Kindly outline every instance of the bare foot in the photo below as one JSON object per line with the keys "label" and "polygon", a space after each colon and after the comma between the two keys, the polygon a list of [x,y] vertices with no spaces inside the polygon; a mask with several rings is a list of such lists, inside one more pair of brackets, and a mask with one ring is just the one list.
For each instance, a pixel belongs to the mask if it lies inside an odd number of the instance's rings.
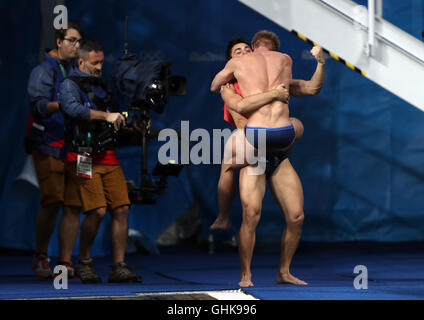
{"label": "bare foot", "polygon": [[303,285],[307,285],[307,283],[295,277],[289,273],[278,273],[276,277],[276,280],[277,284],[288,284]]}
{"label": "bare foot", "polygon": [[237,284],[241,287],[252,287],[255,285],[250,281],[252,280],[242,280]]}
{"label": "bare foot", "polygon": [[224,230],[228,230],[230,227],[230,220],[228,219],[218,217],[210,227],[210,230],[219,230],[217,229]]}
{"label": "bare foot", "polygon": [[241,276],[241,279],[239,283],[237,284],[241,287],[253,287],[254,285],[251,281],[251,274],[250,272],[246,273],[242,272],[240,276]]}

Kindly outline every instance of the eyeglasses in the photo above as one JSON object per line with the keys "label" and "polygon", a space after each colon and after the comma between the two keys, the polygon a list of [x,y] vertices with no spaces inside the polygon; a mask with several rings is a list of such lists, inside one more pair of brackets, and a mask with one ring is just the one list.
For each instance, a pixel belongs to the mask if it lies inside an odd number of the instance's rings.
{"label": "eyeglasses", "polygon": [[78,43],[80,44],[78,45],[81,45],[83,41],[83,39],[71,38],[65,38],[63,39],[69,41],[72,46],[75,46],[77,42]]}

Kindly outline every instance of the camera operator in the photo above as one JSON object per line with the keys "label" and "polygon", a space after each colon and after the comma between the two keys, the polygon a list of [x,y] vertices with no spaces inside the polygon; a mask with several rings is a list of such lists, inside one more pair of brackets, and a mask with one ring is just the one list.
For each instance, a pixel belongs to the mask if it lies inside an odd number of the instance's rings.
{"label": "camera operator", "polygon": [[[32,268],[36,276],[40,278],[50,278],[52,274],[47,256],[47,251],[50,239],[56,225],[57,214],[64,202],[65,176],[64,164],[59,154],[64,143],[64,120],[62,115],[59,111],[58,94],[60,84],[74,66],[75,59],[84,36],[82,29],[76,23],[68,22],[68,29],[57,29],[55,35],[56,48],[52,50],[47,49],[44,60],[32,70],[28,83],[27,92],[29,97],[31,110],[27,127],[27,133],[25,139],[25,148],[32,156],[40,190],[40,209],[37,216],[35,229],[36,237],[35,254],[32,261]],[[63,226],[59,226],[59,237],[62,236]],[[72,268],[67,266],[71,278]],[[63,207],[63,212],[71,209]]]}
{"label": "camera operator", "polygon": [[[80,277],[83,283],[101,283],[101,279],[96,273],[89,252],[97,234],[99,225],[108,209],[112,216],[111,231],[113,265],[110,267],[109,282],[141,282],[141,277],[132,272],[129,267],[124,261],[128,229],[128,213],[130,204],[125,178],[114,150],[107,150],[99,153],[79,154],[71,152],[69,139],[65,136],[65,148],[66,152],[65,161],[67,180],[65,191],[65,205],[76,207],[81,203],[83,211],[86,216],[81,226],[80,237],[80,255],[79,260],[75,267],[75,274]],[[125,119],[119,112],[110,112],[114,104],[111,92],[101,78],[104,55],[101,45],[94,41],[87,41],[79,48],[78,63],[78,70],[73,71],[63,82],[60,88],[60,106],[65,118],[66,136],[72,133],[71,127],[76,123],[92,126],[98,124],[100,120],[113,124],[116,132],[125,126]],[[79,191],[75,195],[75,185]],[[74,219],[79,218],[74,216],[67,218]],[[73,233],[76,238],[77,229]]]}

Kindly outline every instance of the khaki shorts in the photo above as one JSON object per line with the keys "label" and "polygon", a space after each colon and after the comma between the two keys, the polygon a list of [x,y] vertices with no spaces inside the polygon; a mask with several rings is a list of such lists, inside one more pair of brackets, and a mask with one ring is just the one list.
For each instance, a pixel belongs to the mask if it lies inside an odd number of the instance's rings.
{"label": "khaki shorts", "polygon": [[76,163],[66,163],[67,180],[64,205],[69,206],[82,206],[84,213],[102,207],[107,207],[109,211],[124,205],[130,205],[128,194],[126,181],[122,170],[119,165],[93,165],[92,170],[92,178],[90,179],[76,176]]}
{"label": "khaki shorts", "polygon": [[64,162],[49,155],[44,155],[35,150],[32,153],[33,161],[37,177],[40,190],[40,204],[42,208],[53,204],[64,203],[65,176]]}
{"label": "khaki shorts", "polygon": [[66,179],[65,177],[66,184],[65,182],[64,201],[64,205],[70,207],[75,207],[82,208],[82,202],[78,182],[75,176],[76,172],[74,163],[65,163],[65,171]]}

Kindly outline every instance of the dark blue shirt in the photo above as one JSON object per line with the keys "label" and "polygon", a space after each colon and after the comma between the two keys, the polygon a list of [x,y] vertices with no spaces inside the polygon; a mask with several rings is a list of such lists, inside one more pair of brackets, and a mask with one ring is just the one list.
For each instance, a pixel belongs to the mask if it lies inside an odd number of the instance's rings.
{"label": "dark blue shirt", "polygon": [[[57,92],[55,92],[56,81],[59,76],[56,69],[49,63],[43,61],[34,68],[31,73],[28,82],[27,91],[30,101],[31,112],[35,118],[47,118],[46,107],[49,102],[58,101]],[[68,74],[74,67],[74,60],[70,61],[64,61],[45,53],[45,59],[56,64],[62,64],[65,70]]]}
{"label": "dark blue shirt", "polygon": [[64,122],[62,114],[58,112],[51,114],[47,114],[47,104],[50,102],[58,101],[58,95],[60,83],[75,66],[75,59],[68,61],[64,61],[50,55],[46,51],[44,60],[33,69],[30,75],[27,88],[27,92],[30,104],[30,109],[34,122],[26,138],[26,146],[28,151],[37,150],[43,154],[51,155],[55,157],[59,157],[60,151],[60,145],[63,140]]}
{"label": "dark blue shirt", "polygon": [[[88,120],[90,115],[90,108],[97,108],[89,102],[84,102],[81,96],[81,90],[75,82],[70,79],[65,79],[61,84],[59,92],[59,100],[61,111],[65,114],[65,119],[68,117],[75,118],[83,120]],[[92,76],[83,72],[78,69],[73,69],[69,74],[69,76],[88,77],[92,77]]]}

